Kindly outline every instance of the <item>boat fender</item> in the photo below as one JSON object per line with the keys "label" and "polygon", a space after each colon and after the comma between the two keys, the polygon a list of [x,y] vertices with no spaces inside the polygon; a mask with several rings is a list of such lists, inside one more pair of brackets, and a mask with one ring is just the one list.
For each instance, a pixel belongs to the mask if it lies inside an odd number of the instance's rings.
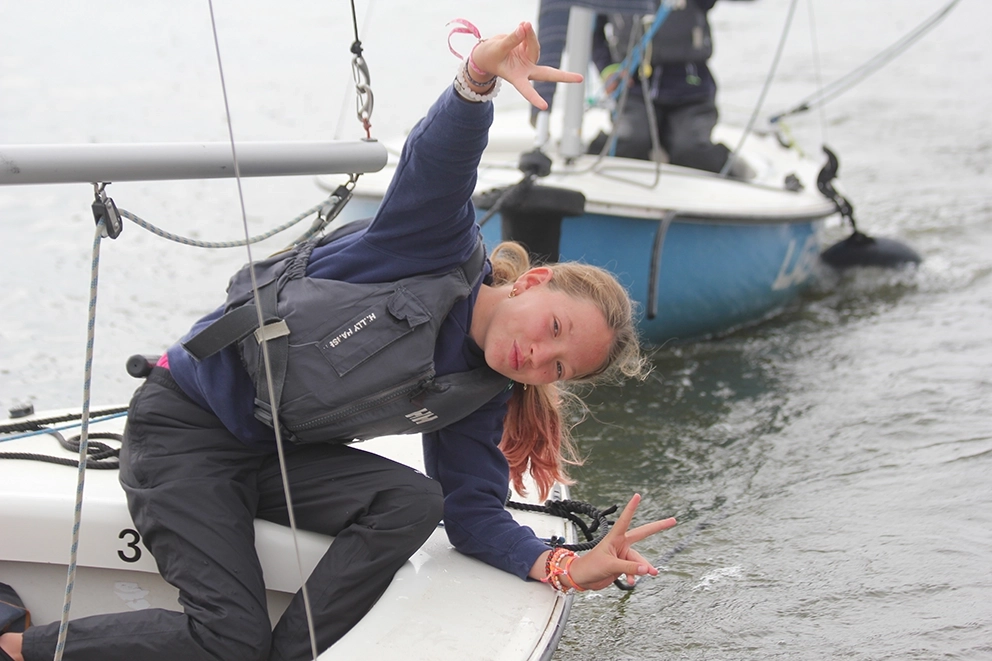
{"label": "boat fender", "polygon": [[921,256],[909,246],[896,240],[882,237],[871,237],[856,231],[848,237],[834,244],[821,253],[821,260],[836,269],[842,269],[859,266],[870,266],[886,268],[895,268],[909,264],[918,264],[922,262]]}
{"label": "boat fender", "polygon": [[29,627],[31,622],[30,613],[17,593],[14,588],[4,583],[0,583],[0,634],[11,632],[16,633],[22,632]]}

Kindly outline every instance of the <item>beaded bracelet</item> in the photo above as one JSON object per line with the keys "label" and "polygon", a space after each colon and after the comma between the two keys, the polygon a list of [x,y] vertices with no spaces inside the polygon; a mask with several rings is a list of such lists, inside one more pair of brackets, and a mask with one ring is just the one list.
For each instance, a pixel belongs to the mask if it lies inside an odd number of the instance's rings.
{"label": "beaded bracelet", "polygon": [[[579,586],[569,573],[570,566],[578,556],[575,552],[561,547],[555,547],[548,556],[545,567],[545,578],[541,579],[543,582],[548,583],[555,589],[563,593],[567,594],[577,591],[581,592],[586,590]],[[561,581],[561,576],[567,576],[573,587],[565,587]],[[563,558],[565,559],[565,563],[564,568],[560,565]]]}
{"label": "beaded bracelet", "polygon": [[[473,90],[470,86],[467,61],[463,61],[459,63],[454,82],[455,90],[464,98],[470,101],[481,102],[489,101],[496,97],[501,87],[501,79],[494,76],[492,83],[492,87],[488,92],[481,94]],[[481,85],[479,82],[474,84]]]}
{"label": "beaded bracelet", "polygon": [[562,547],[555,547],[548,555],[545,566],[545,577],[540,580],[546,583],[550,583],[552,587],[559,591],[563,591],[559,578],[561,571],[558,564],[562,556],[574,553]]}

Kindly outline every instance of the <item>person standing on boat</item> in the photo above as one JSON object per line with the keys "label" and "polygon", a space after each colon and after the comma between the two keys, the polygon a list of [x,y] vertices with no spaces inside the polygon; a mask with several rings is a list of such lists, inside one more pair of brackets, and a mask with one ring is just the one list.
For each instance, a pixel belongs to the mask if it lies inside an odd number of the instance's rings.
{"label": "person standing on boat", "polygon": [[[306,338],[297,336],[298,318],[319,317],[347,328],[318,344],[325,357],[302,366],[318,370],[318,376],[365,388],[370,364],[379,380],[370,387],[393,393],[406,360],[383,363],[379,344],[421,337],[420,325],[436,333],[426,351],[434,374],[416,392],[412,417],[432,430],[422,436],[428,476],[340,441],[392,431],[389,406],[363,408],[339,436],[328,420],[318,440],[286,419],[289,436],[312,442],[283,445],[297,526],[336,538],[306,581],[318,649],[327,649],[366,614],[401,567],[443,521],[450,540],[458,550],[525,579],[543,580],[556,589],[603,589],[620,576],[657,575],[657,570],[630,545],[676,524],[671,518],[628,529],[640,498],[634,495],[608,536],[584,556],[551,548],[513,520],[504,507],[510,481],[519,486],[528,469],[543,494],[566,477],[561,463],[569,445],[560,407],[562,382],[644,375],[629,298],[612,276],[591,266],[567,264],[530,268],[522,247],[496,248],[491,259],[479,259],[479,232],[471,199],[493,112],[490,101],[504,79],[539,108],[545,105],[529,81],[580,82],[581,76],[536,65],[540,46],[531,24],[523,23],[512,33],[480,41],[459,68],[454,85],[444,92],[409,137],[391,186],[369,226],[331,241],[318,241],[261,264],[259,273],[279,281],[279,319],[263,327],[278,363],[280,328],[290,325],[289,361]],[[288,523],[274,430],[263,421],[269,413],[261,382],[245,368],[252,363],[251,335],[195,359],[193,345],[228,312],[237,312],[238,276],[233,278],[227,305],[197,322],[184,340],[169,349],[132,399],[121,455],[121,478],[134,522],[165,578],[179,589],[183,612],[152,609],[72,620],[63,657],[67,661],[97,659],[310,659],[311,649],[302,594],[297,594],[274,629],[270,628],[262,572],[254,547],[254,518]],[[362,316],[336,320],[320,297],[304,303],[293,282],[312,294],[328,283],[331,292],[376,290],[383,283],[399,283],[383,305]],[[0,637],[0,648],[14,660],[52,659],[59,628],[57,622]],[[292,364],[286,369],[280,408],[307,398],[284,396],[308,377]],[[383,341],[393,330],[378,323],[387,317],[419,327]],[[469,411],[444,392],[487,397]],[[422,402],[436,402],[438,416]]]}
{"label": "person standing on boat", "polygon": [[[667,15],[642,52],[643,60],[637,68],[637,80],[629,81],[630,89],[613,118],[615,142],[610,155],[645,160],[656,160],[711,172],[721,172],[732,152],[725,144],[712,142],[712,132],[718,120],[716,101],[717,84],[707,64],[714,51],[708,14],[717,0],[670,0],[665,3]],[[607,92],[616,90],[622,74],[620,66],[639,40],[650,33],[656,13],[633,13],[627,10],[633,3],[628,0],[603,0],[580,3],[599,10],[593,36],[592,60],[603,74]],[[556,67],[560,62],[570,7],[576,3],[571,0],[542,0],[539,17],[539,36],[544,47],[539,64]],[[752,179],[755,173],[745,161],[736,157],[728,170],[729,177]],[[556,84],[549,81],[534,85],[544,100],[550,104]],[[601,133],[589,147],[590,153],[599,153],[610,137]],[[655,10],[662,8],[662,2],[653,0]],[[660,153],[651,134],[655,129]]]}

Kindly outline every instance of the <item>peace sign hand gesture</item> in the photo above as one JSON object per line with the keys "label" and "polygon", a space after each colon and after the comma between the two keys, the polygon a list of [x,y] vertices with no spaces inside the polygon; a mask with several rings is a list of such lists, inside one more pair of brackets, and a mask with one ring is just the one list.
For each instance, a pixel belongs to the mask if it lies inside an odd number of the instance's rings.
{"label": "peace sign hand gesture", "polygon": [[552,67],[536,65],[540,54],[540,47],[532,23],[522,21],[512,33],[489,38],[478,43],[471,55],[473,64],[484,73],[497,75],[511,84],[532,104],[542,110],[547,109],[547,104],[531,85],[529,81],[543,81],[577,83],[584,79],[580,74],[562,71]]}
{"label": "peace sign hand gesture", "polygon": [[626,575],[628,584],[633,585],[638,575],[656,575],[660,573],[642,555],[632,548],[632,544],[676,525],[675,518],[669,518],[642,525],[632,530],[628,530],[640,500],[640,494],[635,494],[626,506],[620,516],[607,535],[591,550],[573,561],[568,575],[576,585],[584,589],[598,590],[608,586],[622,575]]}

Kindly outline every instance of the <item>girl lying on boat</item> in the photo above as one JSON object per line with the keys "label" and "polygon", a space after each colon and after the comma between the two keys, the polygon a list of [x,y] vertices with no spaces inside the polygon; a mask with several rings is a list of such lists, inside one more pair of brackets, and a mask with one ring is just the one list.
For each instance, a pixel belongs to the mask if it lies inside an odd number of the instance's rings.
{"label": "girl lying on boat", "polygon": [[[543,581],[555,590],[599,590],[619,579],[659,573],[631,544],[676,524],[671,518],[628,529],[640,499],[635,494],[607,537],[584,555],[549,547],[503,508],[511,479],[519,491],[529,470],[543,499],[555,481],[567,481],[562,465],[570,453],[558,384],[644,374],[629,298],[612,276],[598,268],[571,263],[532,267],[520,246],[499,246],[488,260],[482,251],[471,198],[501,78],[539,108],[546,106],[529,81],[581,82],[579,75],[536,65],[540,49],[532,25],[523,23],[512,33],[481,41],[458,69],[457,77],[411,133],[382,206],[368,227],[340,236],[313,242],[254,266],[264,324],[259,330],[247,270],[234,277],[224,306],[197,322],[183,340],[170,348],[132,398],[120,461],[120,477],[134,522],[164,578],[179,589],[183,612],[152,609],[77,619],[70,623],[64,659],[311,659],[305,603],[299,592],[273,630],[269,622],[263,577],[254,546],[253,519],[288,522],[273,424],[281,428],[296,526],[336,538],[306,582],[319,652],[328,648],[368,612],[401,567],[444,519],[446,534],[458,550],[522,578]],[[421,430],[427,475],[340,441]],[[10,658],[40,661],[54,656],[58,622],[0,638],[0,645]],[[258,341],[264,334],[270,358],[267,374]]]}

